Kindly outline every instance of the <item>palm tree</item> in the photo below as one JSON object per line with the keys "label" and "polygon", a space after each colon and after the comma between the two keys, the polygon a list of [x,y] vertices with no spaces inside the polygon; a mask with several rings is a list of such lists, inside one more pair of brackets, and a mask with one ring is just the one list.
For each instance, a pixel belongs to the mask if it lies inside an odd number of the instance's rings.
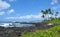
{"label": "palm tree", "polygon": [[52,11],[49,7],[48,12],[49,10],[49,14],[52,14]]}
{"label": "palm tree", "polygon": [[[43,15],[42,16],[44,19],[46,15],[48,16],[48,17],[47,16],[48,20],[54,17],[52,17],[53,13],[52,11],[49,7],[49,9],[43,10],[41,11]],[[51,16],[49,18],[48,14],[49,15]],[[58,14],[57,12],[56,14]]]}
{"label": "palm tree", "polygon": [[46,16],[42,15],[43,18]]}
{"label": "palm tree", "polygon": [[42,14],[42,19],[43,17],[45,21],[46,11],[43,10],[41,11],[43,15]]}
{"label": "palm tree", "polygon": [[51,17],[49,17],[49,19],[53,19],[52,18],[53,13],[51,9],[49,7],[48,12]]}
{"label": "palm tree", "polygon": [[56,12],[55,15],[56,20],[58,15],[59,13],[59,12]]}
{"label": "palm tree", "polygon": [[44,10],[41,11],[43,15],[42,16],[44,19],[45,15]]}
{"label": "palm tree", "polygon": [[44,19],[47,13],[48,15],[48,10],[46,9],[47,10],[43,10],[41,11],[43,15],[42,16]]}

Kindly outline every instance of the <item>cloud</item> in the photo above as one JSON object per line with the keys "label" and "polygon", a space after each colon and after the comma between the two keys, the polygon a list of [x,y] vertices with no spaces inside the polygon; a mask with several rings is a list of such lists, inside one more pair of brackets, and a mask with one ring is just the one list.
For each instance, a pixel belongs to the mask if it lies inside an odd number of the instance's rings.
{"label": "cloud", "polygon": [[14,9],[11,9],[6,12],[9,14],[14,13]]}
{"label": "cloud", "polygon": [[0,15],[4,15],[6,13],[4,12],[0,12]]}
{"label": "cloud", "polygon": [[55,18],[55,17],[59,18],[60,17],[59,13],[58,16],[55,16],[55,14],[53,15],[48,14],[44,17],[46,18],[42,18],[42,15],[44,14],[40,13],[37,15],[31,15],[33,14],[29,15],[21,16],[15,16],[7,17],[4,19],[9,20],[23,20],[21,19],[25,20],[34,19],[41,19],[41,20],[50,18],[51,17]]}
{"label": "cloud", "polygon": [[53,11],[54,10],[60,9],[60,5],[52,7]]}
{"label": "cloud", "polygon": [[51,5],[53,5],[59,2],[57,1],[59,0],[52,0]]}
{"label": "cloud", "polygon": [[[10,14],[14,12],[16,10],[12,9],[8,10],[11,6],[8,2],[7,4],[7,1],[0,0],[0,15],[3,15],[5,13]],[[7,10],[6,11],[6,12],[3,11]],[[14,0],[9,0],[12,1]]]}
{"label": "cloud", "polygon": [[10,7],[10,4],[5,1],[0,0],[0,10],[7,9]]}
{"label": "cloud", "polygon": [[58,18],[60,17],[60,15],[57,15],[59,16],[55,16]]}
{"label": "cloud", "polygon": [[15,0],[8,0],[11,2],[17,1]]}
{"label": "cloud", "polygon": [[4,19],[38,19],[43,17],[40,17],[44,14],[40,13],[38,15],[34,15],[30,14],[32,15],[21,16],[17,17],[19,16],[13,17],[7,17]]}

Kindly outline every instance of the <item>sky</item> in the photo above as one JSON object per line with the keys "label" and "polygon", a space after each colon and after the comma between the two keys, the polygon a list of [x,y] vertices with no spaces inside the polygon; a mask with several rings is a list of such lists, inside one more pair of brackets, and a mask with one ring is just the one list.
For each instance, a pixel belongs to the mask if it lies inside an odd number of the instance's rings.
{"label": "sky", "polygon": [[[55,11],[59,11],[60,13],[60,0],[0,0],[0,21],[33,21],[38,20],[42,20],[44,19],[40,16],[44,15],[41,13],[41,10],[44,10],[50,8]],[[60,14],[59,15],[60,17]]]}

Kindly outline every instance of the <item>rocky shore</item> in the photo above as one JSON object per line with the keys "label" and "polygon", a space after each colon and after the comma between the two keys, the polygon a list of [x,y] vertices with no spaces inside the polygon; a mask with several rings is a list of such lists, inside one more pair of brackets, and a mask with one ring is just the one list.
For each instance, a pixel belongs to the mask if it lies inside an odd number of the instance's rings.
{"label": "rocky shore", "polygon": [[19,37],[23,34],[27,32],[31,32],[35,30],[34,29],[33,27],[26,28],[28,27],[22,28],[16,27],[8,28],[0,27],[0,37]]}
{"label": "rocky shore", "polygon": [[33,25],[35,25],[36,26],[24,27],[10,27],[6,28],[4,27],[0,27],[0,37],[19,37],[27,32],[33,32],[38,29],[47,29],[52,27],[56,25],[54,24],[50,24],[52,25],[45,23],[37,23]]}

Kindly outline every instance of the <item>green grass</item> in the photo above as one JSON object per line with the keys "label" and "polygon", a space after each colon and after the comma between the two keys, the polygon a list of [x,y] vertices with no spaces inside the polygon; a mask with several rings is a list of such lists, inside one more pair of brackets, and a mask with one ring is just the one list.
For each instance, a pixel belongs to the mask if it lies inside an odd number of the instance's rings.
{"label": "green grass", "polygon": [[[60,37],[60,25],[58,25],[56,26],[46,30],[37,30],[34,32],[29,32],[21,36],[22,37]],[[44,22],[48,22],[53,23],[53,22],[59,24],[60,24],[60,20],[51,20],[47,21]]]}
{"label": "green grass", "polygon": [[55,24],[60,25],[60,20],[56,19],[58,20],[53,19],[55,20],[46,20],[43,22],[53,23],[57,23]]}

